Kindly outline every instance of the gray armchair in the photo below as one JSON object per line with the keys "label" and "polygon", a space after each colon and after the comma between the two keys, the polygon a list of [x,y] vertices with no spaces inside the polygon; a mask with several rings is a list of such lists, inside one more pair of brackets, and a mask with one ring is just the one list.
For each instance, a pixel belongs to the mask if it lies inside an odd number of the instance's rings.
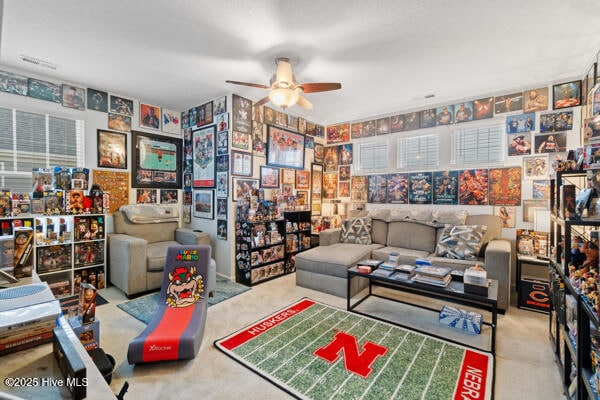
{"label": "gray armchair", "polygon": [[[205,232],[198,232],[184,228],[179,228],[179,218],[178,209],[174,206],[144,205],[128,205],[121,207],[119,211],[113,213],[114,233],[108,234],[109,272],[110,282],[124,292],[128,297],[161,287],[164,266],[168,247],[182,244],[189,245],[205,244],[210,246],[210,235]],[[207,291],[212,297],[216,286],[216,265],[214,259],[211,259],[207,283]]]}

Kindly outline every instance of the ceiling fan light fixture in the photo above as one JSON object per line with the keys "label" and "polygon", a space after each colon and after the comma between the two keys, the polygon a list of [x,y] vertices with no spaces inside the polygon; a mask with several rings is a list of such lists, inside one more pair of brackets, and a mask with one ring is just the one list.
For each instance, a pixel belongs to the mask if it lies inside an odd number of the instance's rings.
{"label": "ceiling fan light fixture", "polygon": [[293,90],[286,88],[273,88],[269,93],[269,98],[272,103],[279,107],[283,109],[290,107],[296,104],[300,96],[300,91],[298,88]]}

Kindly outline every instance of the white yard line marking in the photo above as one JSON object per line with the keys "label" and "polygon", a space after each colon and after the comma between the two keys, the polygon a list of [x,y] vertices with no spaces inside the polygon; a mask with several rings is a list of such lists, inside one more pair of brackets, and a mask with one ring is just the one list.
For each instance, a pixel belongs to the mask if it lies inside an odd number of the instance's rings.
{"label": "white yard line marking", "polygon": [[364,399],[364,398],[369,392],[372,386],[376,384],[378,378],[386,369],[388,365],[392,360],[395,355],[399,350],[404,343],[407,337],[408,337],[408,333],[406,330],[404,336],[401,341],[396,347],[393,352],[388,358],[387,360],[370,384],[368,385],[363,393],[359,399],[360,400]]}
{"label": "white yard line marking", "polygon": [[424,389],[421,398],[423,400],[427,399],[426,398],[426,393],[427,393],[432,380],[439,363],[444,351],[446,344],[442,343],[442,347],[439,352],[436,362],[429,377],[428,381]]}
{"label": "white yard line marking", "polygon": [[406,369],[405,373],[400,381],[391,397],[392,399],[396,397],[403,383],[411,369],[423,347],[427,339],[428,338],[424,337],[417,351],[416,351],[410,364]]}

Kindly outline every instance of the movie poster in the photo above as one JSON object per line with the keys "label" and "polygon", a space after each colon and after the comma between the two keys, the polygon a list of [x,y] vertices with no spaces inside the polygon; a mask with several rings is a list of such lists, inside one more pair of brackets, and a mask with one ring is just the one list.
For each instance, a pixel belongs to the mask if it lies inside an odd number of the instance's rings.
{"label": "movie poster", "polygon": [[520,206],[521,204],[521,183],[522,171],[521,167],[510,167],[508,168],[493,168],[489,170],[489,205]]}
{"label": "movie poster", "polygon": [[337,146],[329,146],[325,148],[323,161],[324,167],[326,172],[330,172],[337,171],[339,151]]}
{"label": "movie poster", "polygon": [[368,177],[368,203],[386,203],[386,175],[372,175]]}
{"label": "movie poster", "polygon": [[339,182],[338,193],[338,197],[350,198],[350,182],[348,181],[344,182]]}
{"label": "movie poster", "polygon": [[351,165],[353,161],[353,145],[351,144],[344,144],[338,146],[338,164],[341,165]]}
{"label": "movie poster", "polygon": [[351,201],[356,202],[367,202],[367,176],[351,176]]}
{"label": "movie poster", "polygon": [[395,204],[408,204],[408,174],[397,173],[387,174],[387,202]]}
{"label": "movie poster", "polygon": [[454,205],[458,204],[458,171],[435,171],[433,174],[433,204],[439,204]]}
{"label": "movie poster", "polygon": [[418,172],[416,173],[409,173],[409,202],[412,204],[431,204],[432,200],[432,172]]}
{"label": "movie poster", "polygon": [[338,172],[332,173],[327,173],[327,172],[323,174],[323,199],[333,199],[337,198],[338,180]]}
{"label": "movie poster", "polygon": [[461,170],[459,176],[459,205],[488,205],[488,169],[470,169],[468,170]]}

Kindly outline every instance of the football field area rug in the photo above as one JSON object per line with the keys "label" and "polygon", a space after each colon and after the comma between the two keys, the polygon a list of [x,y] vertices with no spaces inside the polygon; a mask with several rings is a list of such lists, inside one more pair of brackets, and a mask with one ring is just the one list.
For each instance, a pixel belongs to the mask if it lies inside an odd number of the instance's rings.
{"label": "football field area rug", "polygon": [[493,355],[431,337],[367,317],[336,308],[305,298],[241,330],[215,342],[216,347],[242,364],[294,396],[303,399],[441,399],[492,399]]}

